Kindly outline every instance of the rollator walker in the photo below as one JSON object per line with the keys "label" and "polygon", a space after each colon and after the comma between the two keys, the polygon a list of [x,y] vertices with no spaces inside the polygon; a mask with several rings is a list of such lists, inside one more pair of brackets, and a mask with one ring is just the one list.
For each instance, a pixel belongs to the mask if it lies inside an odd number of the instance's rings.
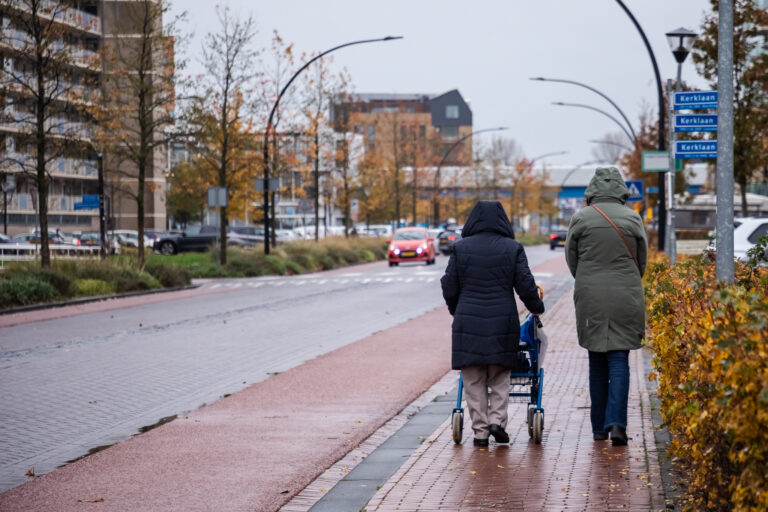
{"label": "rollator walker", "polygon": [[[517,367],[512,369],[510,376],[510,402],[527,403],[527,425],[529,435],[537,445],[541,443],[544,426],[544,410],[542,406],[542,394],[544,371],[540,363],[543,358],[542,344],[538,331],[543,326],[539,318],[528,314],[521,327]],[[464,412],[462,406],[463,379],[460,375],[456,408],[452,411],[452,436],[455,444],[461,444],[463,436]],[[543,290],[539,286],[539,293],[543,298]]]}

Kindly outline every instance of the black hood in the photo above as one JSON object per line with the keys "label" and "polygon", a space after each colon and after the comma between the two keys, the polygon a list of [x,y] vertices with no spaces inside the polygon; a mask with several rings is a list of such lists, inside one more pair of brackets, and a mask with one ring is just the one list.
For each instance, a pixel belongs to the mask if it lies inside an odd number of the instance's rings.
{"label": "black hood", "polygon": [[475,205],[462,229],[461,237],[465,238],[481,232],[494,232],[503,236],[514,239],[514,231],[501,203],[497,201],[479,201]]}

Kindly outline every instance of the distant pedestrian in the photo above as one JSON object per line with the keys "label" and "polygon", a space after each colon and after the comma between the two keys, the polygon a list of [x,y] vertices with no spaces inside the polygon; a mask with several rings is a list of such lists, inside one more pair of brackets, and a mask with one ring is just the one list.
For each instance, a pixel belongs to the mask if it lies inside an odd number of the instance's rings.
{"label": "distant pedestrian", "polygon": [[509,443],[509,437],[505,430],[508,416],[510,373],[517,361],[520,329],[517,307],[514,295],[515,290],[532,314],[542,314],[544,309],[522,245],[515,240],[512,227],[501,204],[497,201],[480,201],[474,207],[462,230],[462,239],[455,243],[445,274],[441,280],[443,295],[453,319],[452,330],[452,369],[461,369],[469,414],[472,422],[475,446],[487,446],[490,434],[500,443]]}
{"label": "distant pedestrian", "polygon": [[575,279],[574,298],[579,344],[589,351],[589,380],[591,404],[591,420],[594,441],[610,439],[614,445],[627,445],[627,406],[629,387],[629,350],[640,348],[643,342],[645,325],[644,295],[641,279],[645,269],[647,253],[646,233],[640,216],[625,205],[629,192],[621,175],[616,167],[597,168],[585,194],[587,206],[575,214],[571,220],[566,240],[566,257],[569,268]]}

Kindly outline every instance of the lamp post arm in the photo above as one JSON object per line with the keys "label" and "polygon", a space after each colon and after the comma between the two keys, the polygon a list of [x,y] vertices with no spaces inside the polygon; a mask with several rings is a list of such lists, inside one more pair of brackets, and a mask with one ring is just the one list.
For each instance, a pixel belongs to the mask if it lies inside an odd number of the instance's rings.
{"label": "lamp post arm", "polygon": [[633,151],[633,148],[621,143],[607,140],[592,140],[588,142],[599,144],[604,144],[611,145],[622,148],[623,149],[627,151]]}
{"label": "lamp post arm", "polygon": [[564,83],[575,85],[585,88],[599,95],[608,101],[619,113],[625,121],[627,126],[632,134],[632,138],[636,140],[636,135],[631,123],[625,114],[613,100],[605,94],[595,88],[583,83],[564,79],[559,79],[541,78],[540,80],[544,81]]}
{"label": "lamp post arm", "polygon": [[604,115],[609,118],[617,124],[634,145],[637,145],[637,141],[628,131],[620,121],[610,114],[605,111],[589,105],[571,103],[555,102],[554,105],[563,106],[568,106],[579,107],[589,109],[595,111]]}

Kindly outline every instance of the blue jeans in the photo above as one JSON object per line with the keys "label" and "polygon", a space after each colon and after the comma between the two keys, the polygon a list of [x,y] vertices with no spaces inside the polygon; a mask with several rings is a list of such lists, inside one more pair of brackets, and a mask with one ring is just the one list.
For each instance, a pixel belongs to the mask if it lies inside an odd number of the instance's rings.
{"label": "blue jeans", "polygon": [[626,428],[627,422],[627,408],[629,388],[629,377],[628,350],[620,351],[598,352],[589,351],[589,376],[591,407],[591,420],[593,433],[601,433],[607,431],[613,426],[617,425]]}

